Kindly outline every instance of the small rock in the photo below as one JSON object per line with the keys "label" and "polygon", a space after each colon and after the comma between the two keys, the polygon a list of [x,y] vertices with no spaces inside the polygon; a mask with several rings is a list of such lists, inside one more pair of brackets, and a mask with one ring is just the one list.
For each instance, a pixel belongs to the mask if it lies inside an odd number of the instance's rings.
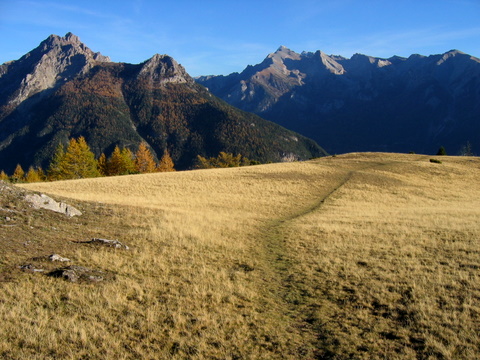
{"label": "small rock", "polygon": [[243,264],[237,264],[237,270],[240,271],[249,272],[254,271],[254,267],[247,264],[241,263]]}
{"label": "small rock", "polygon": [[116,240],[111,240],[105,239],[95,238],[88,242],[89,243],[101,245],[104,245],[109,247],[113,247],[117,249],[121,249],[122,248],[126,250],[130,250],[128,246],[121,243],[120,241]]}
{"label": "small rock", "polygon": [[48,256],[48,259],[53,262],[53,261],[68,262],[70,261],[70,259],[59,256],[61,255],[55,254],[51,254],[53,255]]}
{"label": "small rock", "polygon": [[81,266],[73,265],[63,268],[57,269],[49,273],[48,275],[53,277],[62,278],[68,281],[73,282],[100,282],[105,280],[109,275],[102,271],[98,270],[91,269]]}
{"label": "small rock", "polygon": [[37,272],[43,272],[44,270],[45,269],[40,269],[35,267],[34,265],[30,264],[26,264],[18,267],[24,271]]}

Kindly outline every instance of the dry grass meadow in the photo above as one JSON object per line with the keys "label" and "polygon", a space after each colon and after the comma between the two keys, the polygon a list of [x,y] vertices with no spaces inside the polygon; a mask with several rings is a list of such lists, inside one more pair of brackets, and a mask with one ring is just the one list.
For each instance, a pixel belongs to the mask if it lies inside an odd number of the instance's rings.
{"label": "dry grass meadow", "polygon": [[[7,359],[470,359],[480,358],[480,161],[479,157],[441,157],[442,164],[431,163],[428,156],[414,155],[358,153],[301,162],[226,169],[153,174],[23,185],[27,189],[66,199],[84,211],[82,217],[70,219],[43,211],[18,213],[9,224],[0,221],[0,269],[3,274],[0,299],[0,357]],[[114,279],[94,284],[72,283],[40,273],[19,272],[18,265],[54,251],[71,259],[73,263],[113,273]],[[131,246],[129,251],[97,248],[79,243],[94,237],[115,238]]]}

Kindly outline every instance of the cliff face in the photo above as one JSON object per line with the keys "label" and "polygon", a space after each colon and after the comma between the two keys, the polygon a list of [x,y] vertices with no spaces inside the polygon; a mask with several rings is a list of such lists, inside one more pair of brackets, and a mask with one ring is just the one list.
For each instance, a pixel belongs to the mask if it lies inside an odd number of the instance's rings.
{"label": "cliff face", "polygon": [[31,165],[46,167],[58,143],[66,144],[70,137],[84,136],[97,157],[103,152],[108,156],[115,146],[128,147],[134,151],[142,141],[147,142],[155,155],[160,158],[165,150],[169,151],[178,169],[185,169],[191,167],[197,155],[216,156],[219,151],[238,153],[261,162],[274,161],[290,158],[305,159],[326,153],[314,142],[254,115],[242,112],[218,99],[201,86],[171,57],[157,54],[141,64],[113,63],[106,57],[89,49],[74,35],[69,33],[64,37],[53,35],[44,41],[35,49],[18,60],[0,65],[0,168],[10,172],[18,162],[25,168]]}
{"label": "cliff face", "polygon": [[308,136],[320,143],[331,153],[354,151],[411,151],[432,153],[442,144],[456,154],[468,141],[480,154],[480,94],[480,60],[455,49],[444,54],[427,56],[413,55],[407,58],[395,57],[384,59],[358,54],[349,59],[320,52],[298,54],[282,46],[275,53],[271,54],[260,64],[247,67],[243,72],[229,75],[200,77],[196,80],[222,99],[244,110],[251,111],[288,128]]}

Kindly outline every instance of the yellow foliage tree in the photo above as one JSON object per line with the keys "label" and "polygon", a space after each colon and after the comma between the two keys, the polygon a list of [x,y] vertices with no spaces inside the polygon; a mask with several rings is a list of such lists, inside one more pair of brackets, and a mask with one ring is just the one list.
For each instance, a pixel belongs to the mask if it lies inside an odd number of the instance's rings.
{"label": "yellow foliage tree", "polygon": [[11,178],[12,182],[20,182],[24,181],[25,172],[24,171],[20,164],[17,164],[17,165]]}
{"label": "yellow foliage tree", "polygon": [[148,148],[146,143],[142,142],[139,147],[135,155],[135,168],[138,173],[151,173],[157,171],[156,164],[152,154]]}
{"label": "yellow foliage tree", "polygon": [[135,172],[135,165],[133,159],[133,155],[131,151],[127,148],[121,149],[117,146],[116,146],[107,164],[107,172],[109,176],[123,175],[130,174]]}
{"label": "yellow foliage tree", "polygon": [[2,170],[0,173],[0,180],[7,181],[9,180],[9,176]]}
{"label": "yellow foliage tree", "polygon": [[89,147],[84,137],[79,137],[77,140],[72,138],[67,149],[62,162],[62,169],[66,179],[73,179],[97,177],[100,175],[97,168],[97,163],[94,156]]}
{"label": "yellow foliage tree", "polygon": [[97,162],[84,137],[79,137],[78,139],[72,138],[70,141],[66,151],[64,153],[62,145],[58,146],[49,168],[49,178],[52,180],[75,179],[96,177],[101,176],[97,168]]}
{"label": "yellow foliage tree", "polygon": [[108,175],[107,160],[107,159],[104,153],[102,153],[98,159],[97,162],[97,167],[99,172],[102,176],[106,176]]}
{"label": "yellow foliage tree", "polygon": [[165,150],[164,154],[161,159],[157,167],[157,171],[162,172],[169,172],[176,171],[174,167],[174,163],[168,151],[169,150]]}
{"label": "yellow foliage tree", "polygon": [[123,148],[121,153],[123,160],[126,175],[127,174],[131,174],[135,173],[135,169],[134,156],[131,150],[127,148]]}
{"label": "yellow foliage tree", "polygon": [[107,163],[107,175],[112,176],[119,175],[121,172],[121,166],[122,160],[120,147],[116,146]]}
{"label": "yellow foliage tree", "polygon": [[38,167],[36,170],[38,175],[40,179],[40,181],[46,181],[47,178],[45,173],[42,167]]}
{"label": "yellow foliage tree", "polygon": [[246,165],[251,163],[249,159],[245,158],[240,154],[234,156],[232,153],[220,152],[217,157],[206,158],[199,155],[197,157],[197,168],[203,169],[214,168],[218,168],[237,167]]}
{"label": "yellow foliage tree", "polygon": [[42,180],[38,171],[31,166],[25,176],[25,180],[29,183],[38,182],[42,181]]}

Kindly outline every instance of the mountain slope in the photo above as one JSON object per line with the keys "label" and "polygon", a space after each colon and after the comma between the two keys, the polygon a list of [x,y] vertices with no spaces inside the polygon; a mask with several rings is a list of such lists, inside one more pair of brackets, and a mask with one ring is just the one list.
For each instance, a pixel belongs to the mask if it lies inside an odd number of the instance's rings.
{"label": "mountain slope", "polygon": [[476,152],[480,154],[480,59],[455,50],[439,55],[426,56],[413,55],[408,58],[395,57],[383,59],[357,54],[349,59],[320,52],[298,54],[281,46],[275,53],[271,54],[260,64],[248,67],[241,73],[236,73],[226,76],[202,76],[196,80],[222,99],[242,109],[255,112],[263,117],[302,134],[306,134],[321,144],[330,152],[368,151],[435,152],[441,144],[455,153],[469,141]]}
{"label": "mountain slope", "polygon": [[278,161],[288,158],[306,159],[326,154],[315,142],[256,116],[239,110],[218,99],[194,81],[174,59],[166,55],[156,55],[141,64],[114,63],[100,54],[92,52],[74,35],[69,33],[65,37],[51,36],[19,60],[0,65],[0,167],[10,172],[18,162],[24,167],[32,165],[46,166],[59,142],[66,143],[70,137],[84,136],[97,156],[103,152],[110,153],[116,145],[129,147],[134,151],[143,140],[147,142],[158,158],[168,149],[178,169],[191,168],[197,155],[214,156],[220,151],[238,153],[261,162]]}

